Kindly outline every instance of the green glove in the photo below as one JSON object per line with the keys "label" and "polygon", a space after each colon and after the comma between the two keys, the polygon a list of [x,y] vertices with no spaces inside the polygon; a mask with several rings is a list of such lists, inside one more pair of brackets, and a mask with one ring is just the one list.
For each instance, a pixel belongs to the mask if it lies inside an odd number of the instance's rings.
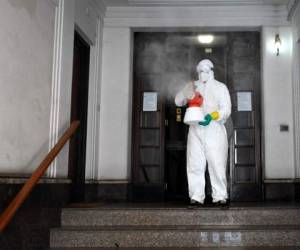
{"label": "green glove", "polygon": [[205,117],[205,120],[200,122],[199,121],[199,125],[205,126],[209,125],[209,124],[212,120],[212,116],[209,114],[208,113]]}

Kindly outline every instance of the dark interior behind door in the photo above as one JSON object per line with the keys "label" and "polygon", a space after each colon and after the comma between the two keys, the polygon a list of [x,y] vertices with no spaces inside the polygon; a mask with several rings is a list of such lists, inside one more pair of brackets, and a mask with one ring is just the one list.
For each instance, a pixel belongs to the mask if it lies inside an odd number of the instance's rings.
{"label": "dark interior behind door", "polygon": [[74,42],[73,65],[72,91],[71,108],[71,122],[75,120],[80,120],[80,126],[75,136],[70,140],[69,155],[69,177],[72,181],[72,197],[73,201],[81,201],[84,199],[85,175],[86,144],[87,126],[88,97],[89,68],[89,63],[90,47],[79,34],[75,32]]}

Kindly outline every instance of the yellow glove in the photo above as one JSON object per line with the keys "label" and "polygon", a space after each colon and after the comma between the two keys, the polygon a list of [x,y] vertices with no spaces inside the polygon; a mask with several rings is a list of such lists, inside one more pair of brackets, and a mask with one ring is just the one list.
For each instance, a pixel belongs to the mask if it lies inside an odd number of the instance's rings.
{"label": "yellow glove", "polygon": [[219,118],[219,113],[220,112],[216,111],[214,112],[213,112],[210,114],[212,118],[212,120],[218,120]]}

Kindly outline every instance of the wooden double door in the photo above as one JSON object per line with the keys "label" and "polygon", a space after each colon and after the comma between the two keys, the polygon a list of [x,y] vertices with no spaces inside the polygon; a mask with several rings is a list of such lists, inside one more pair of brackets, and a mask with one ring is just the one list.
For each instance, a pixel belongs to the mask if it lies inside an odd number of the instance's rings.
{"label": "wooden double door", "polygon": [[[186,169],[186,147],[188,128],[183,122],[185,107],[181,108],[175,107],[174,98],[177,92],[187,82],[198,78],[195,68],[200,59],[208,58],[214,63],[214,71],[216,80],[226,83],[231,95],[232,105],[232,113],[231,118],[226,125],[230,147],[227,168],[230,199],[234,201],[252,201],[261,200],[262,196],[260,137],[260,65],[259,32],[239,32],[215,33],[215,42],[210,45],[200,45],[197,40],[197,33],[187,32],[170,33],[166,32],[137,32],[134,36],[134,76],[132,165],[132,199],[137,200],[188,200],[188,191]],[[207,183],[206,187],[207,196],[211,195],[208,171],[206,177]]]}

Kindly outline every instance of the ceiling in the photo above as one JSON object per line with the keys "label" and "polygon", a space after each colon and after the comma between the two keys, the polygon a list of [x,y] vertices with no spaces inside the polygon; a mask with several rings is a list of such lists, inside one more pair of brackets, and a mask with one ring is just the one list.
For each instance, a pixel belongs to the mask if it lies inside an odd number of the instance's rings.
{"label": "ceiling", "polygon": [[202,6],[207,6],[212,5],[216,6],[236,5],[234,6],[243,5],[286,5],[292,0],[104,0],[105,5],[108,6],[147,6],[151,5],[151,6],[155,5],[160,6],[170,6],[175,5],[175,6],[179,5],[181,6],[185,5]]}

